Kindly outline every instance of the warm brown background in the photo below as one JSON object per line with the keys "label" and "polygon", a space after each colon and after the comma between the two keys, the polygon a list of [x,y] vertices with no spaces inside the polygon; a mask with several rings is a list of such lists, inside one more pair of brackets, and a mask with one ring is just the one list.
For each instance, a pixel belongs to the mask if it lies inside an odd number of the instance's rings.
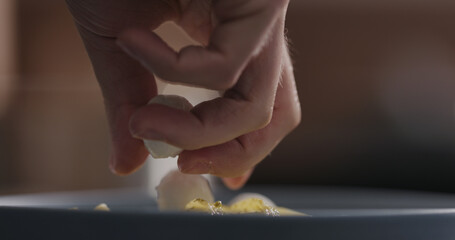
{"label": "warm brown background", "polygon": [[293,1],[289,12],[288,23],[289,35],[294,49],[296,76],[302,103],[303,117],[301,126],[287,138],[258,169],[252,182],[318,184],[335,184],[455,191],[455,48],[454,7],[448,7],[449,1],[334,1],[318,1]]}
{"label": "warm brown background", "polygon": [[[296,78],[302,103],[303,119],[301,126],[286,139],[258,168],[252,179],[254,183],[283,183],[365,185],[381,187],[415,188],[431,190],[455,191],[454,127],[455,123],[455,11],[450,1],[313,1],[293,0],[289,9],[288,28],[295,62]],[[134,186],[143,184],[146,178],[144,170],[127,178],[114,177],[107,168],[108,138],[101,95],[93,76],[87,56],[63,1],[46,0],[38,1],[8,1],[16,4],[12,20],[15,54],[2,56],[1,66],[14,61],[16,74],[11,73],[11,66],[0,69],[1,79],[11,80],[15,85],[2,87],[8,98],[1,103],[8,103],[0,118],[0,194],[45,191]]]}
{"label": "warm brown background", "polygon": [[130,186],[139,184],[143,178],[140,173],[132,177],[120,178],[111,174],[107,167],[108,150],[108,138],[102,99],[87,56],[64,1],[47,0],[43,1],[22,1],[16,1],[17,43],[17,75],[13,91],[13,100],[4,119],[2,141],[0,171],[3,181],[0,182],[4,193],[47,191]]}

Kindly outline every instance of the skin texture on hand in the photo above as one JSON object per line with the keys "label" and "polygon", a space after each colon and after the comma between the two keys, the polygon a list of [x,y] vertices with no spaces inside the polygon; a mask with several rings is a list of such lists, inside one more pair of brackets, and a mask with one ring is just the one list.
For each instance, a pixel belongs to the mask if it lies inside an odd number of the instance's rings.
{"label": "skin texture on hand", "polygon": [[[288,1],[284,0],[116,0],[109,1],[96,0],[66,0],[84,42],[103,93],[109,123],[113,149],[110,161],[112,170],[118,174],[129,174],[141,166],[148,155],[141,139],[161,140],[186,150],[179,155],[178,165],[182,172],[196,174],[208,173],[222,177],[226,185],[233,189],[241,187],[249,177],[255,165],[264,159],[283,138],[300,123],[300,107],[295,85],[292,65],[287,49],[284,33],[284,23]],[[225,91],[222,97],[199,104],[190,113],[157,104],[146,105],[148,100],[157,95],[155,74],[168,82]],[[200,42],[202,46],[189,46],[176,53],[152,31],[166,21],[173,21],[185,30],[191,37]]]}

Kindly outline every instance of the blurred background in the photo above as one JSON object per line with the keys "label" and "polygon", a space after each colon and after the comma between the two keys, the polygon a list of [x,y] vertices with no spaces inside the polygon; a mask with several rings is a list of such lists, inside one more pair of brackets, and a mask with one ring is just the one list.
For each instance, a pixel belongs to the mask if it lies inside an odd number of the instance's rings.
{"label": "blurred background", "polygon": [[[290,5],[287,24],[295,67],[295,73],[303,111],[302,124],[278,146],[266,160],[259,164],[250,183],[359,186],[455,192],[455,2],[442,0],[431,1],[401,0],[374,1],[346,0],[293,0]],[[128,177],[118,177],[111,174],[107,166],[109,152],[108,135],[102,99],[87,56],[64,1],[46,0],[37,1],[15,0],[0,0],[0,194],[126,187],[146,185],[149,179],[147,167]],[[173,27],[165,26],[159,31],[175,48],[185,44],[185,40]]]}

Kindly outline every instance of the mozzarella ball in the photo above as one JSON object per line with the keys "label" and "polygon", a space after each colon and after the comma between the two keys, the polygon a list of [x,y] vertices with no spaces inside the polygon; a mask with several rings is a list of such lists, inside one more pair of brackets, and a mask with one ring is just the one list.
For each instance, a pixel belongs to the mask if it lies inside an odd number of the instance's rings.
{"label": "mozzarella ball", "polygon": [[262,200],[265,205],[272,207],[276,207],[276,204],[271,200],[265,196],[261,194],[255,193],[242,193],[238,195],[229,202],[229,205],[233,205],[244,200],[253,198]]}
{"label": "mozzarella ball", "polygon": [[94,208],[94,210],[101,211],[110,211],[110,208],[106,205],[108,204],[102,203],[98,205]]}
{"label": "mozzarella ball", "polygon": [[[143,139],[144,143],[146,147],[150,153],[154,158],[163,158],[174,157],[178,155],[182,150],[182,149],[164,142],[163,141],[149,140]],[[148,104],[162,104],[174,108],[186,111],[190,111],[193,107],[191,103],[185,98],[180,96],[174,95],[158,95],[150,100]]]}
{"label": "mozzarella ball", "polygon": [[203,199],[210,203],[214,203],[214,198],[208,180],[200,175],[183,174],[177,170],[174,170],[167,174],[161,181],[159,185],[156,189],[158,194],[157,201],[159,209],[163,211],[178,211],[185,210],[186,204],[195,199]]}

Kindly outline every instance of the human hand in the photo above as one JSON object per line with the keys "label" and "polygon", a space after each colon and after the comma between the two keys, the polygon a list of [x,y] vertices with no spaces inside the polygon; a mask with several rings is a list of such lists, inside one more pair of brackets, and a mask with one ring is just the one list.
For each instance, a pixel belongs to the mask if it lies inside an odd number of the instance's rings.
{"label": "human hand", "polygon": [[[87,49],[104,96],[111,133],[113,152],[111,159],[111,167],[117,174],[128,174],[142,165],[148,154],[141,139],[161,140],[185,149],[179,156],[179,167],[182,172],[198,174],[207,173],[223,177],[226,185],[232,188],[239,188],[244,184],[255,165],[261,161],[300,121],[300,108],[293,75],[291,61],[287,50],[284,32],[284,22],[287,5],[287,0],[170,0],[166,1],[138,0],[67,0]],[[226,91],[222,97],[199,104],[189,113],[156,104],[144,106],[157,92],[153,73],[170,82]],[[165,21],[174,21],[203,46],[189,46],[176,53],[151,31]]]}

